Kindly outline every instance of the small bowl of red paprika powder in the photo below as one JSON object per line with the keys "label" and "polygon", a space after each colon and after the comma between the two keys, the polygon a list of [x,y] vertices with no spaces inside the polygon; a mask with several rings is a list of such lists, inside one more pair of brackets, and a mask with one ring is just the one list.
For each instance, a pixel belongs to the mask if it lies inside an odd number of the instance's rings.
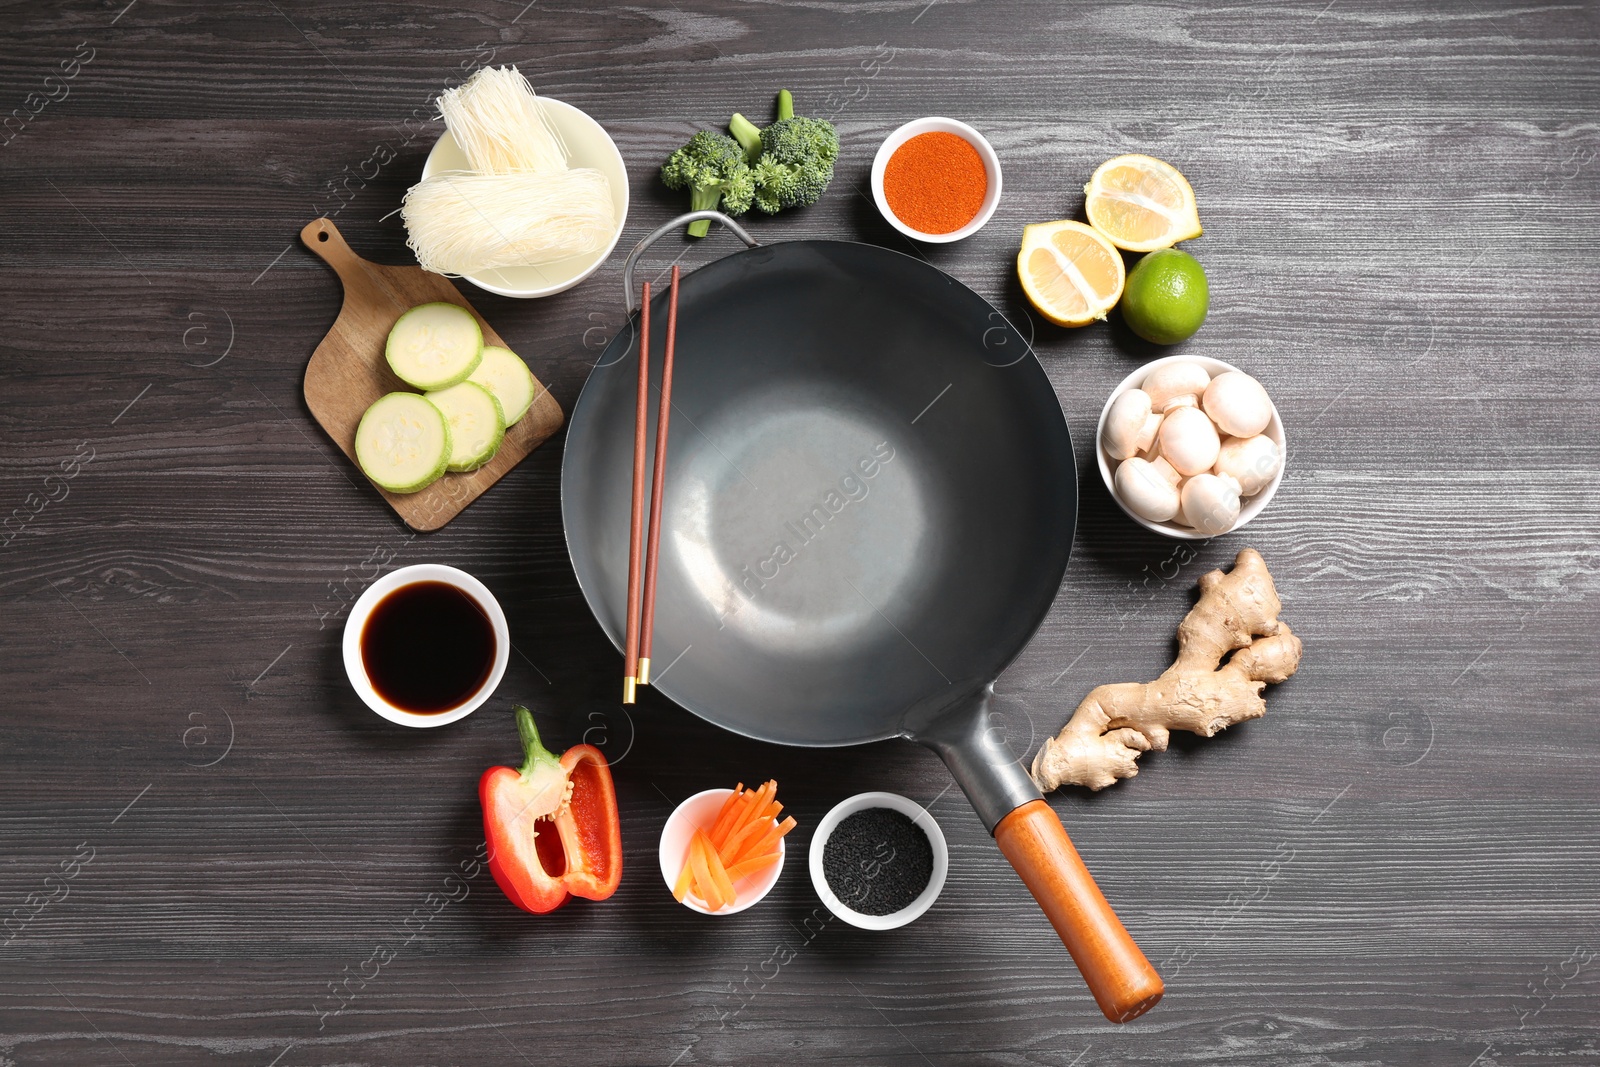
{"label": "small bowl of red paprika powder", "polygon": [[1001,169],[997,155],[987,140],[971,126],[950,118],[928,117],[910,121],[893,132],[880,146],[872,167],[871,182],[874,199],[884,218],[899,231],[916,240],[933,243],[948,243],[966,238],[983,227],[998,206],[1002,186]]}

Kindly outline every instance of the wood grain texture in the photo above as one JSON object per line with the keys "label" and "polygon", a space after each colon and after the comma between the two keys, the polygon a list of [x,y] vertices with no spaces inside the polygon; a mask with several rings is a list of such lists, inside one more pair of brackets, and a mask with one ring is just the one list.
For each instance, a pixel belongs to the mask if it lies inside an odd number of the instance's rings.
{"label": "wood grain texture", "polygon": [[[505,347],[505,343],[448,279],[414,266],[390,266],[369,262],[352,251],[332,221],[322,217],[301,229],[301,241],[336,271],[345,292],[338,318],[311,356],[304,376],[304,399],[312,415],[356,467],[355,436],[362,416],[372,403],[391,391],[410,391],[410,387],[394,375],[384,356],[388,334],[401,315],[420,304],[447,302],[464,308],[477,320],[486,346]],[[498,450],[488,463],[468,473],[448,473],[416,493],[396,494],[375,485],[375,489],[414,531],[429,532],[442,528],[560,428],[565,417],[547,388],[535,377],[535,396],[523,417],[507,429]]]}
{"label": "wood grain texture", "polygon": [[[1600,246],[1600,29],[1594,4],[1488,0],[1076,3],[1011,0],[648,0],[620,5],[73,0],[5,6],[0,114],[31,114],[1,131],[0,520],[0,642],[0,1065],[331,1065],[606,1064],[1388,1065],[1600,1064],[1600,439],[1594,435]],[[1258,721],[1142,759],[1140,775],[1099,794],[1051,797],[1085,862],[1168,988],[1159,1007],[1120,1029],[1104,1023],[1048,924],[931,753],[896,742],[838,751],[781,749],[726,736],[647,693],[626,716],[615,703],[618,657],[584,609],[559,524],[559,434],[442,531],[415,535],[381,503],[303,406],[299,379],[341,302],[328,268],[292,240],[306,220],[326,214],[369,260],[410,262],[395,209],[438,132],[429,101],[485,62],[510,63],[606,125],[629,164],[631,207],[623,248],[684,207],[654,169],[694,128],[761,111],[780,86],[841,128],[836,184],[812,209],[751,221],[760,239],[862,239],[926,258],[986,296],[1031,338],[1074,431],[1083,491],[1074,554],[1053,613],[997,686],[1004,730],[1020,753],[1054,732],[1093,685],[1159,674],[1198,576],[1252,544],[1266,557],[1307,656]],[[1292,442],[1282,490],[1247,531],[1180,550],[1126,521],[1099,483],[1088,438],[1109,389],[1156,351],[1112,323],[1062,332],[1030,315],[1012,274],[1022,224],[1081,213],[1081,186],[1101,160],[1131,150],[1171,160],[1195,186],[1206,234],[1188,245],[1211,277],[1212,314],[1185,350],[1229,359],[1267,382]],[[886,936],[825,923],[800,863],[749,913],[701,922],[672,901],[653,868],[657,830],[676,801],[704,787],[774,776],[782,782],[798,855],[833,802],[869,788],[930,802],[952,848],[945,893],[920,921]],[[446,731],[399,731],[366,712],[345,685],[337,644],[349,604],[378,573],[423,560],[461,565],[487,582],[507,611],[516,650],[497,699]],[[510,702],[528,703],[551,744],[598,743],[613,760],[624,820],[625,874],[617,897],[536,920],[515,911],[471,864],[480,840],[475,777],[516,754]],[[912,247],[881,221],[863,190],[876,144],[905,119],[948,114],[982,129],[1003,159],[1006,195],[986,229],[956,246]],[[537,302],[468,295],[566,409],[624,316],[618,255],[581,287]],[[718,236],[653,250],[647,266],[694,269],[735,247]]]}

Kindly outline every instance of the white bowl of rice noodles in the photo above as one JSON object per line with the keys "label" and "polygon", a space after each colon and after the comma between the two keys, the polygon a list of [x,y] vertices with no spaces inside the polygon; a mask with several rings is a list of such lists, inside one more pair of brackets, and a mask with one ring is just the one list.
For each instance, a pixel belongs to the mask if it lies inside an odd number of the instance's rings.
{"label": "white bowl of rice noodles", "polygon": [[466,87],[484,88],[475,102],[469,97],[440,100],[448,128],[429,152],[420,182],[407,193],[403,212],[411,248],[424,268],[450,277],[462,277],[488,292],[515,298],[541,298],[570,289],[594,273],[612,252],[624,228],[628,207],[628,181],[623,159],[611,137],[591,116],[567,103],[520,89],[527,84],[518,74],[514,83],[495,70],[502,82],[490,93],[479,73]]}

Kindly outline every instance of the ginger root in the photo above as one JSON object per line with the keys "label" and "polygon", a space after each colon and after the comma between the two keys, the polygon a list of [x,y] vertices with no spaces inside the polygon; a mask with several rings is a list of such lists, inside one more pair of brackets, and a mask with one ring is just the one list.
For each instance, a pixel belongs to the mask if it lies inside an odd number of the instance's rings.
{"label": "ginger root", "polygon": [[1067,783],[1098,790],[1139,772],[1135,761],[1142,752],[1166,750],[1171,730],[1179,729],[1210,737],[1230,725],[1264,715],[1263,687],[1286,680],[1298,668],[1302,642],[1277,617],[1281,604],[1261,554],[1247,547],[1239,553],[1230,574],[1215,569],[1199,578],[1200,599],[1178,627],[1179,654],[1174,664],[1153,682],[1101,685],[1090,692],[1058,735],[1045,743],[1032,761],[1032,777],[1044,793]]}

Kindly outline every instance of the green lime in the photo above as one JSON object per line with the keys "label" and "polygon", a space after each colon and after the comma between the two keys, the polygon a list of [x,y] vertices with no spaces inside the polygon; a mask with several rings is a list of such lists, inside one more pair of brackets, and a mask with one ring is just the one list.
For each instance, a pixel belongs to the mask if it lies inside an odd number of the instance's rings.
{"label": "green lime", "polygon": [[1209,290],[1205,272],[1197,260],[1185,252],[1175,249],[1161,249],[1146,254],[1127,275],[1124,291],[1119,305],[1125,322],[1134,333],[1150,342],[1167,345],[1178,343],[1192,336],[1205,320],[1209,302]]}

